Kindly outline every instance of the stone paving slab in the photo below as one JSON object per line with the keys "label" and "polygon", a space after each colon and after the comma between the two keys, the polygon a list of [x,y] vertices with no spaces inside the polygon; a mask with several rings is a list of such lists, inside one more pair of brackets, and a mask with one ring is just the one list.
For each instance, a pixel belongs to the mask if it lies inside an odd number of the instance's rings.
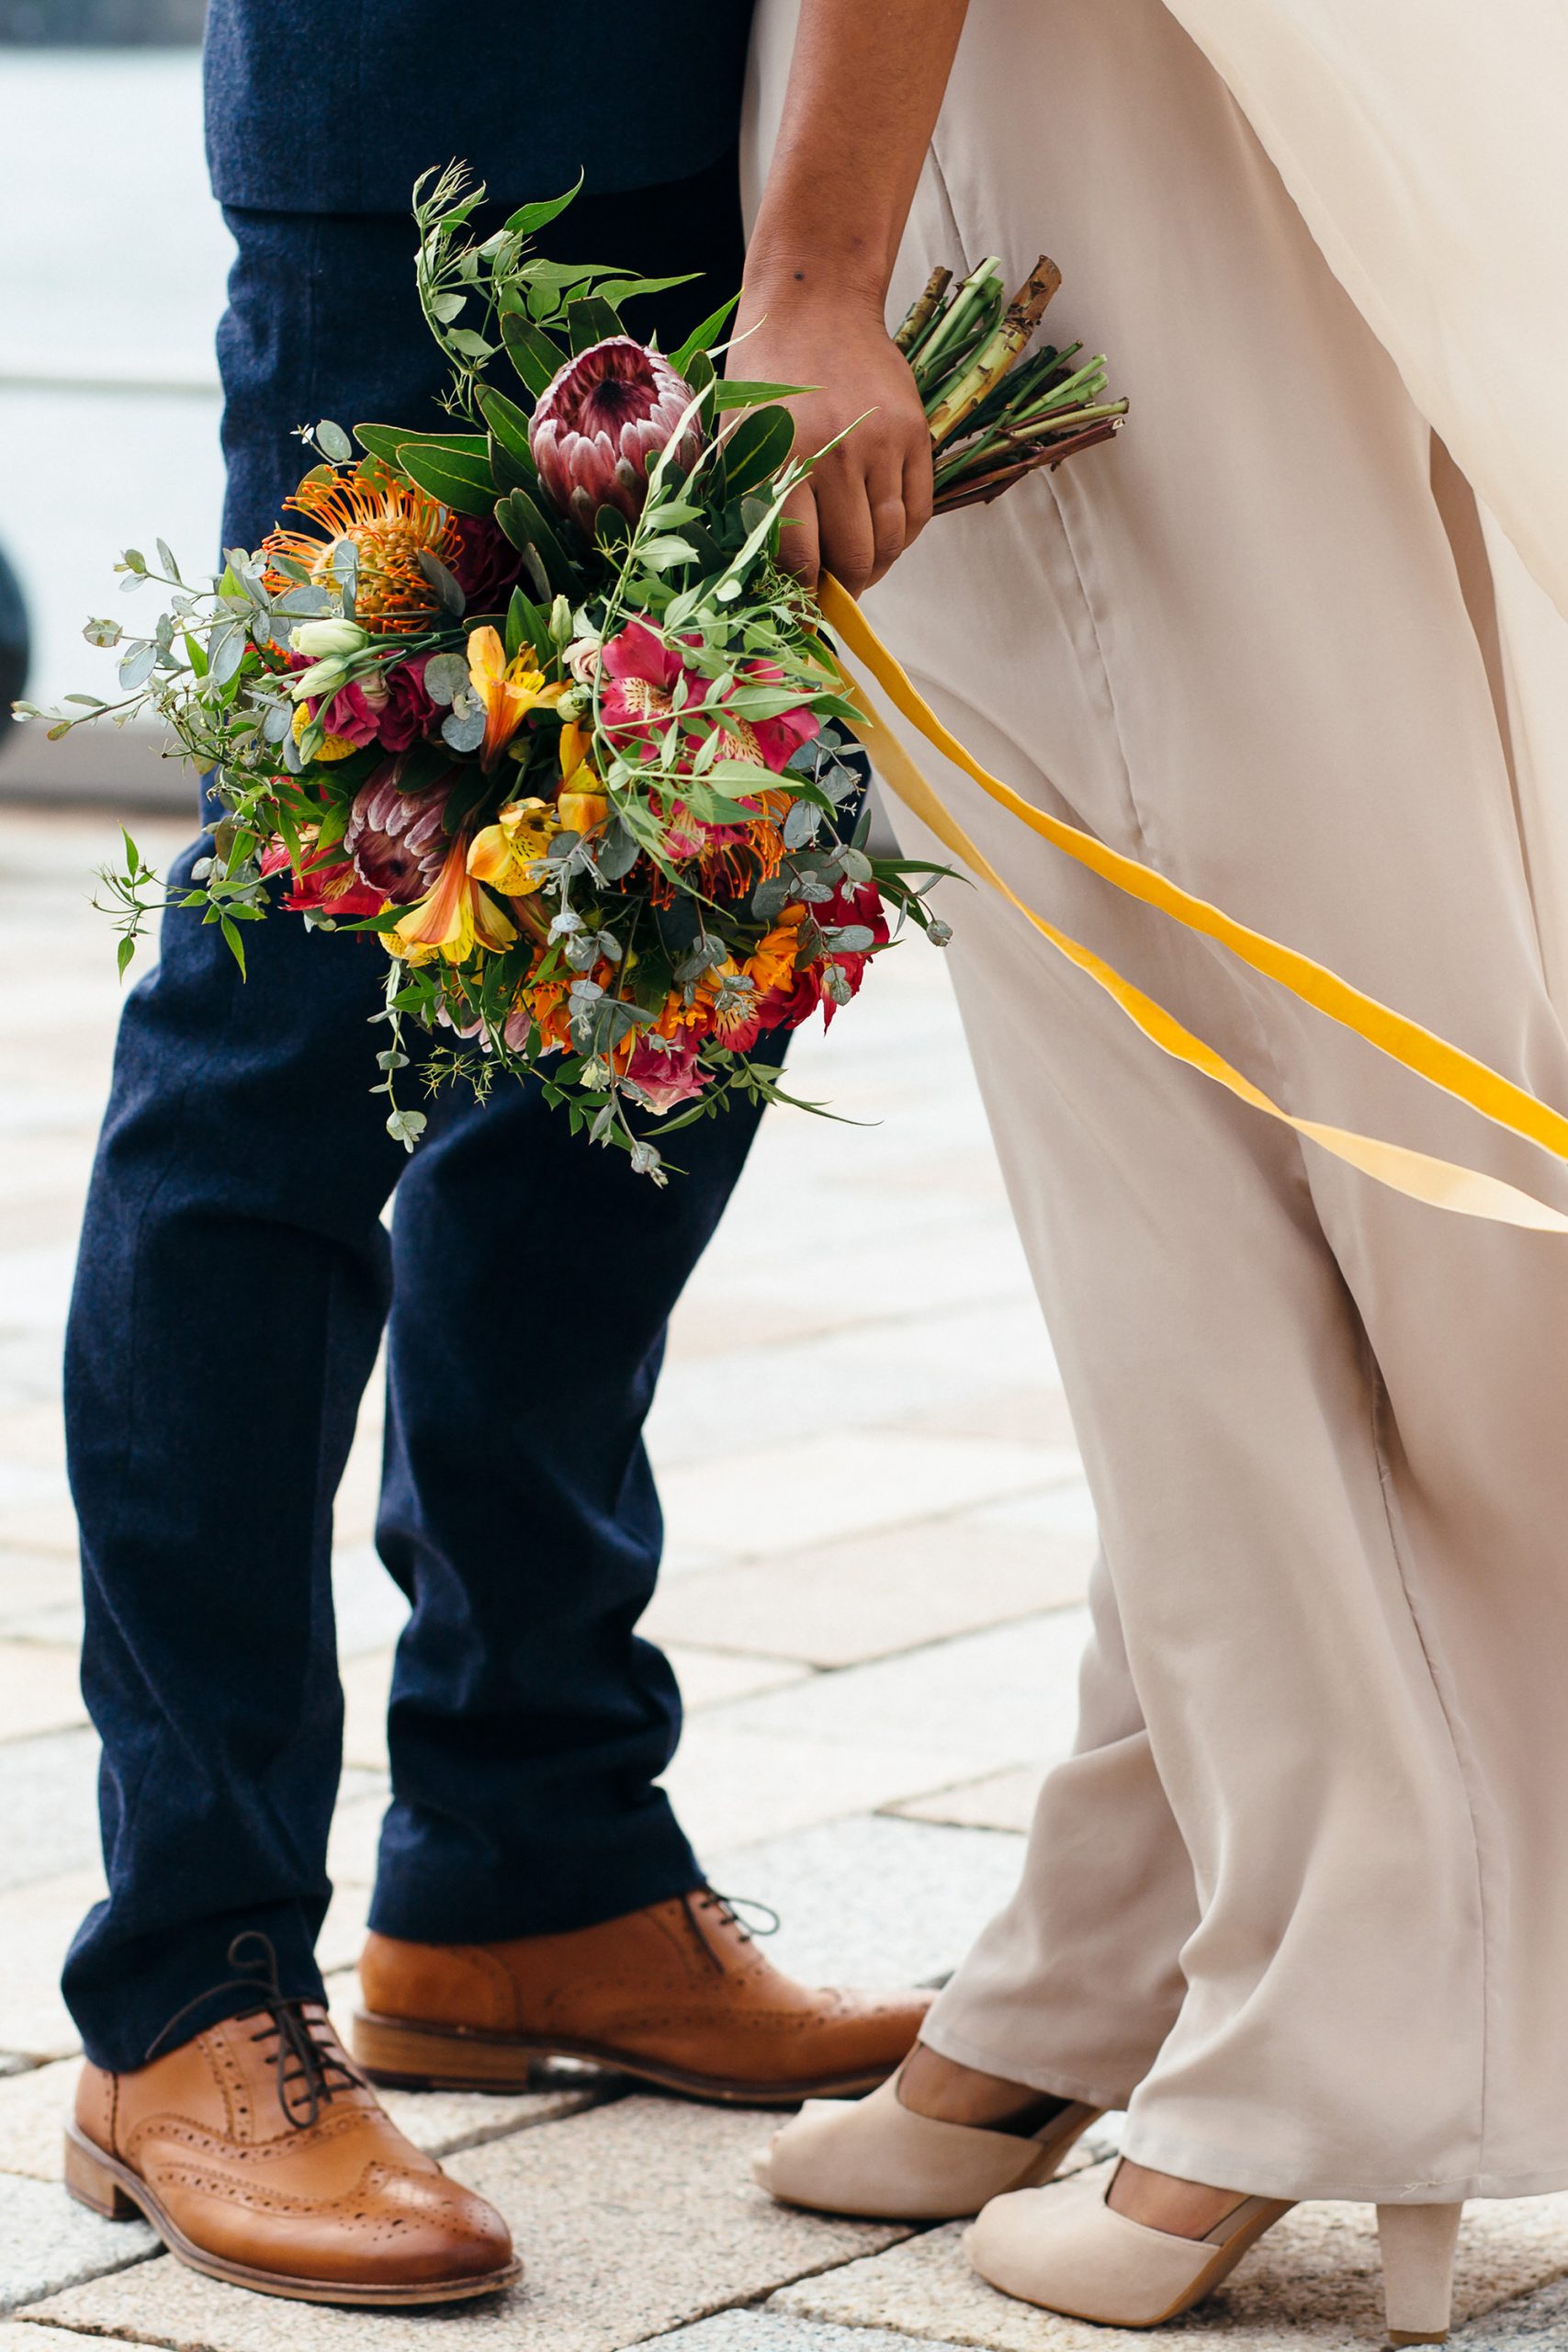
{"label": "stone paving slab", "polygon": [[1054,1539],[1031,1531],[988,1526],[974,1512],[930,1520],[843,1543],[678,1578],[662,1585],[642,1623],[652,1639],[785,1657],[824,1668],[860,1664],[1083,1600],[1096,1537],[1071,1527]]}
{"label": "stone paving slab", "polygon": [[698,1853],[708,1856],[750,1840],[776,1838],[882,1807],[895,1799],[983,1770],[990,1758],[982,1751],[945,1751],[937,1756],[919,1744],[914,1721],[905,1736],[826,1743],[806,1730],[772,1730],[732,1720],[732,1709],[716,1708],[694,1716],[685,1726],[680,1749],[663,1782]]}
{"label": "stone paving slab", "polygon": [[769,2130],[770,2117],[635,2098],[458,2155],[448,2169],[498,2205],[514,2225],[528,2270],[523,2285],[503,2296],[428,2315],[277,2305],[211,2282],[164,2257],[114,2278],[101,2278],[37,2304],[37,2317],[57,2325],[214,2352],[405,2352],[422,2335],[438,2329],[443,2345],[507,2347],[527,2341],[553,2352],[612,2352],[740,2301],[758,2299],[790,2279],[895,2243],[897,2227],[809,2218],[776,2206],[749,2181],[750,2154]]}
{"label": "stone paving slab", "polygon": [[[1168,2332],[1189,2352],[1363,2352],[1384,2340],[1374,2213],[1370,2206],[1324,2202],[1300,2206],[1283,2219],[1207,2304]],[[984,2352],[1149,2352],[1147,2332],[1099,2327],[1051,2314],[993,2290],[970,2269],[962,2248],[967,2225],[953,2224],[906,2243],[877,2260],[861,2260],[780,2291],[770,2307],[808,2320],[869,2327],[894,2327],[919,2338],[984,2347]],[[1456,2273],[1455,2322],[1469,2322],[1558,2280],[1568,2268],[1568,2194],[1517,2201],[1477,2201],[1467,2208]],[[1482,2352],[1487,2322],[1460,2338]],[[1499,2335],[1498,2344],[1540,2345],[1540,2330],[1534,2338]]]}
{"label": "stone paving slab", "polygon": [[[852,2328],[799,2320],[777,2311],[747,2309],[724,2312],[654,2340],[660,2346],[680,2346],[682,2352],[908,2352],[919,2340],[889,2330]],[[0,2352],[6,2352],[4,2336],[0,2334]]]}
{"label": "stone paving slab", "polygon": [[897,1794],[917,1795],[979,1773],[1062,1754],[1069,1747],[1076,1728],[1077,1675],[1089,1628],[1086,1611],[1064,1609],[831,1674],[712,1712],[705,1724],[774,1737],[796,1737],[826,1751],[886,1743],[917,1747],[929,1758],[928,1768]]}
{"label": "stone paving slab", "polygon": [[59,2187],[22,2177],[0,2175],[0,2312],[7,2312],[88,2280],[142,2263],[158,2249],[154,2233],[140,2222],[108,2222],[76,2203]]}
{"label": "stone paving slab", "polygon": [[682,1542],[743,1558],[787,1553],[1028,1491],[1043,1484],[1041,1458],[1034,1450],[970,1439],[942,1440],[851,1428],[829,1430],[812,1438],[718,1454],[674,1467],[660,1478],[667,1522]]}
{"label": "stone paving slab", "polygon": [[96,1868],[99,1853],[96,1808],[98,1744],[95,1733],[84,1728],[0,1743],[0,1819],[6,1826],[0,1841],[0,1889],[16,1887],[70,1870]]}
{"label": "stone paving slab", "polygon": [[[1047,1396],[1057,1380],[1050,1346],[1037,1306],[1029,1298],[931,1312],[924,1298],[910,1299],[908,1284],[886,1301],[883,1317],[783,1343],[737,1325],[731,1330],[722,1369],[700,1358],[677,1360],[663,1373],[649,1423],[649,1443],[661,1464],[708,1462],[720,1451],[745,1450],[836,1430],[846,1420],[904,1427],[913,1419],[942,1431],[941,1408],[1001,1386]],[[1039,1426],[1017,1431],[1019,1442],[1066,1444],[1069,1469],[1078,1462],[1069,1427],[1063,1440],[1043,1416]],[[885,1237],[890,1204],[879,1195],[869,1204]],[[971,1425],[964,1434],[998,1437],[1002,1432]],[[921,1245],[912,1233],[905,1238],[912,1252]],[[835,1222],[833,1247],[843,1238]],[[926,1210],[925,1220],[947,1212]]]}
{"label": "stone paving slab", "polygon": [[919,1821],[1001,1831],[1027,1832],[1032,1823],[1043,1777],[1039,1770],[1025,1767],[1008,1770],[923,1796],[898,1801],[886,1809],[896,1816]]}
{"label": "stone paving slab", "polygon": [[1568,2281],[1562,2281],[1482,2315],[1454,2331],[1450,2342],[1468,2352],[1559,2352],[1568,2342]]}
{"label": "stone paving slab", "polygon": [[772,1841],[750,1843],[708,1858],[716,1883],[725,1892],[765,1901],[780,1913],[781,1928],[764,1947],[780,1966],[809,1982],[887,1985],[927,1984],[953,1970],[988,1918],[1012,1894],[1022,1860],[1021,1840],[988,1832],[951,1829],[875,1816],[861,1816]]}
{"label": "stone paving slab", "polygon": [[87,1715],[80,1688],[78,1657],[74,1646],[0,1640],[0,1744],[86,1724]]}
{"label": "stone paving slab", "polygon": [[59,1991],[58,1978],[62,1957],[86,1909],[106,1892],[100,1869],[89,1866],[0,1893],[0,1951],[6,1958],[0,1975],[0,2048],[40,2060],[64,2055],[79,2047],[75,2029]]}

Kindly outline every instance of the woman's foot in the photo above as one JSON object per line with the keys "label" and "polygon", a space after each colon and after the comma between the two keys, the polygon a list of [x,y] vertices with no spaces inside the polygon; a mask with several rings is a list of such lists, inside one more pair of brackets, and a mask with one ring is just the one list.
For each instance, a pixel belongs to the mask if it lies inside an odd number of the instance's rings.
{"label": "woman's foot", "polygon": [[1205,2239],[1246,2199],[1240,2191],[1212,2188],[1141,2166],[1126,2158],[1119,2165],[1105,2199],[1110,2210],[1155,2231],[1194,2240]]}
{"label": "woman's foot", "polygon": [[758,2154],[753,2170],[759,2184],[782,2201],[817,2210],[882,2218],[936,2220],[972,2216],[995,2196],[1049,2179],[1099,2111],[949,2061],[918,2043],[897,2075],[861,2103],[813,2100]]}
{"label": "woman's foot", "polygon": [[950,2060],[921,2042],[917,2042],[897,2077],[898,2101],[908,2111],[935,2120],[1003,2132],[1016,2137],[1032,2137],[1071,2102]]}

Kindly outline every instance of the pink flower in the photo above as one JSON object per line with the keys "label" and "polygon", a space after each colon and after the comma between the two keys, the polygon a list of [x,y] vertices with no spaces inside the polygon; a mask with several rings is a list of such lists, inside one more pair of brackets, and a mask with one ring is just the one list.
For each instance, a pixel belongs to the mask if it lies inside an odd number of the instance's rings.
{"label": "pink flower", "polygon": [[[652,758],[675,709],[675,686],[685,680],[684,708],[706,700],[713,682],[684,661],[679,645],[671,645],[646,623],[634,619],[603,646],[600,655],[602,721],[611,736],[638,744],[645,758]],[[723,755],[748,759],[781,774],[798,747],[819,733],[819,721],[813,711],[804,706],[770,718],[754,720],[729,714],[723,721],[728,742],[720,746]],[[736,664],[736,684],[779,684],[784,673],[777,663],[758,658]],[[695,647],[702,641],[694,636],[680,642]]]}
{"label": "pink flower", "polygon": [[[541,393],[530,427],[530,445],[541,482],[553,503],[592,539],[600,511],[611,507],[634,523],[644,508],[649,466],[671,444],[694,395],[662,356],[625,335],[596,344],[567,362]],[[673,449],[674,461],[685,471],[693,468],[705,445],[702,429],[693,419]]]}
{"label": "pink flower", "polygon": [[361,747],[376,741],[389,752],[401,752],[428,731],[436,709],[423,684],[425,657],[418,657],[362,681],[350,681],[321,707],[312,706],[328,733]]}
{"label": "pink flower", "polygon": [[[829,1027],[839,1005],[824,991],[823,981],[829,960],[836,966],[852,996],[860,990],[871,949],[837,949],[819,961],[798,967],[793,989],[787,993],[776,990],[762,1003],[762,1026],[799,1026],[821,1002],[825,1028]],[[874,945],[886,944],[890,935],[886,913],[874,882],[862,885],[841,883],[831,900],[812,906],[811,913],[824,931],[858,926],[870,930]]]}
{"label": "pink flower", "polygon": [[[310,855],[283,897],[281,904],[288,911],[321,911],[351,919],[378,913],[385,900],[381,893],[367,887],[340,852],[328,852],[325,856]],[[264,854],[259,870],[268,876],[289,870],[290,859],[287,846],[278,840]]]}
{"label": "pink flower", "polygon": [[709,1081],[710,1074],[699,1063],[700,1040],[692,1030],[684,1030],[667,1047],[639,1036],[626,1064],[624,1076],[637,1086],[650,1108],[660,1116],[699,1094]]}

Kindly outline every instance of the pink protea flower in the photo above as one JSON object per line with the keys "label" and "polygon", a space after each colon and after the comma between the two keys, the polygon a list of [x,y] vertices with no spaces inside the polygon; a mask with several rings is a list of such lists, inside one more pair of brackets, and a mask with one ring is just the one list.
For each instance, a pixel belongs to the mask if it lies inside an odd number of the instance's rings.
{"label": "pink protea flower", "polygon": [[448,777],[418,792],[400,791],[398,782],[401,763],[394,759],[377,770],[355,797],[344,839],[343,850],[362,883],[395,905],[412,905],[425,896],[440,876],[451,845],[441,820],[453,780]]}
{"label": "pink protea flower", "polygon": [[[645,503],[649,465],[672,441],[694,396],[691,389],[660,355],[622,335],[596,344],[567,362],[539,397],[530,428],[530,445],[541,482],[554,503],[592,538],[600,511],[609,506],[635,523]],[[675,462],[689,471],[705,447],[705,435],[694,419],[673,450]]]}

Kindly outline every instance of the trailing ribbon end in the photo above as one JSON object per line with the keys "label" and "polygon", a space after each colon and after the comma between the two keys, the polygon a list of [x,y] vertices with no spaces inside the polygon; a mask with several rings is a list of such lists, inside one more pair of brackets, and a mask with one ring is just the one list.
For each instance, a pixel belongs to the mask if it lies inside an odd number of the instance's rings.
{"label": "trailing ribbon end", "polygon": [[[1482,1116],[1568,1163],[1568,1119],[1474,1057],[1354,988],[1327,968],[1250,929],[1138,862],[1035,808],[981,765],[938,719],[840,583],[825,574],[818,594],[823,616],[917,731],[1033,831],[1126,893],[1220,944],[1398,1063],[1476,1110]],[[1416,1150],[1290,1114],[1100,957],[1049,923],[1020,899],[946,808],[903,743],[875,715],[864,689],[840,662],[845,690],[867,716],[854,729],[885,784],[970,872],[1007,899],[1063,956],[1103,989],[1143,1034],[1166,1053],[1391,1190],[1456,1214],[1536,1231],[1568,1235],[1568,1215],[1501,1179]]]}

